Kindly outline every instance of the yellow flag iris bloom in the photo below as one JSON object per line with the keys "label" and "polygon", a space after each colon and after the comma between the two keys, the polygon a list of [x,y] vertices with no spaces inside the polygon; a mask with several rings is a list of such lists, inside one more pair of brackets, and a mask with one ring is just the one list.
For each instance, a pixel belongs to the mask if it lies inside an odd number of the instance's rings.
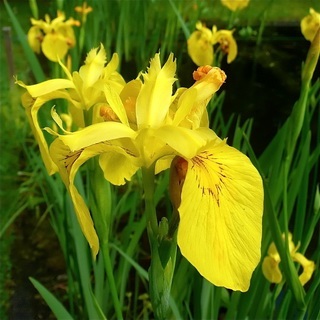
{"label": "yellow flag iris bloom", "polygon": [[316,12],[313,8],[310,8],[309,15],[308,15],[301,20],[301,31],[306,40],[310,41],[312,42],[316,34],[316,33],[320,27],[320,13]]}
{"label": "yellow flag iris bloom", "polygon": [[216,26],[213,26],[213,30],[212,43],[213,45],[217,43],[219,43],[221,49],[226,55],[227,53],[227,63],[231,63],[236,58],[238,50],[237,48],[237,44],[233,36],[233,34],[234,30],[217,30]]}
{"label": "yellow flag iris bloom", "polygon": [[[74,184],[74,178],[81,165],[93,157],[99,156],[99,164],[107,180],[115,185],[121,185],[132,178],[136,171],[142,167],[149,168],[155,165],[157,173],[170,167],[173,172],[177,172],[171,186],[175,191],[175,204],[180,218],[177,240],[182,253],[198,270],[207,279],[216,285],[242,291],[248,290],[252,273],[260,259],[260,246],[262,229],[263,189],[260,175],[247,157],[218,137],[208,126],[207,104],[226,79],[225,73],[221,69],[208,66],[198,68],[194,73],[195,83],[189,88],[180,88],[173,93],[173,85],[175,81],[176,63],[171,53],[165,64],[161,66],[160,55],[156,54],[151,61],[148,70],[136,79],[125,84],[119,92],[118,86],[104,85],[103,89],[105,102],[98,101],[100,120],[75,132],[69,132],[62,128],[63,134],[51,132],[57,136],[49,148],[50,155],[70,193],[81,228],[89,243],[94,255],[99,251],[99,243],[87,205]],[[58,115],[53,113],[57,122],[61,126]],[[94,49],[94,56],[100,54]]]}
{"label": "yellow flag iris bloom", "polygon": [[[268,250],[268,256],[265,257],[262,264],[262,269],[263,273],[267,280],[273,283],[280,283],[282,280],[282,275],[281,271],[279,267],[280,261],[281,261],[280,256],[274,243],[271,243]],[[300,253],[297,252],[299,246],[295,246],[292,240],[292,235],[290,232],[288,236],[289,244],[289,249],[290,255],[294,262],[298,262],[302,266],[303,270],[299,277],[301,284],[304,285],[309,281],[315,269],[315,264],[313,261],[309,260],[304,256]]]}
{"label": "yellow flag iris bloom", "polygon": [[188,53],[194,63],[198,66],[209,65],[213,65],[214,55],[214,50],[212,44],[212,31],[206,27],[199,21],[196,25],[196,30],[190,36],[187,41],[188,47]]}
{"label": "yellow flag iris bloom", "polygon": [[66,21],[64,13],[58,11],[57,17],[51,21],[49,15],[45,15],[45,20],[38,20],[31,18],[31,22],[33,26],[29,29],[28,36],[28,41],[30,46],[36,53],[40,53],[41,50],[46,57],[50,60],[56,62],[63,59],[67,53],[69,49],[75,46],[76,41],[73,26],[79,26],[80,22],[71,18]]}
{"label": "yellow flag iris bloom", "polygon": [[242,10],[243,9],[249,5],[250,0],[221,0],[221,3],[225,6],[232,11]]}
{"label": "yellow flag iris bloom", "polygon": [[190,36],[187,41],[188,49],[188,53],[191,58],[195,64],[199,66],[206,65],[212,65],[214,61],[214,45],[218,44],[222,52],[227,55],[227,63],[231,63],[236,58],[238,50],[236,41],[233,36],[234,30],[217,30],[217,26],[213,26],[212,31],[206,27],[199,21],[196,25],[196,30]]}
{"label": "yellow flag iris bloom", "polygon": [[83,110],[89,110],[100,103],[105,103],[106,99],[106,88],[110,86],[117,92],[121,91],[125,83],[121,75],[116,71],[119,61],[117,54],[114,54],[112,58],[106,66],[106,53],[104,48],[101,44],[100,51],[98,48],[91,50],[88,54],[84,65],[80,68],[79,72],[70,73],[66,67],[60,62],[62,68],[66,75],[67,79],[53,79],[34,85],[27,85],[20,81],[16,82],[21,86],[27,89],[27,91],[22,98],[22,102],[25,109],[35,137],[40,147],[41,154],[49,174],[55,173],[57,169],[49,154],[47,143],[42,130],[38,121],[38,111],[49,101],[55,99],[64,99],[68,101],[69,112],[72,117],[72,122],[79,128],[85,127]]}

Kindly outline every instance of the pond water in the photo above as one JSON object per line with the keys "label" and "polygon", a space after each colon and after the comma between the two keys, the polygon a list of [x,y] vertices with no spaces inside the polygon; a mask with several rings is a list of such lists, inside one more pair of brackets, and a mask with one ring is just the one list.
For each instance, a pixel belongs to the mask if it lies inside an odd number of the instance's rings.
{"label": "pond water", "polygon": [[[302,37],[299,25],[294,26],[272,26],[265,29],[261,45],[257,47],[255,41],[243,40],[238,40],[238,56],[234,62],[227,64],[224,59],[221,68],[227,73],[227,80],[220,90],[225,90],[226,94],[223,107],[223,114],[226,120],[233,114],[241,117],[242,123],[247,119],[254,118],[252,133],[250,140],[254,150],[258,156],[262,152],[289,115],[300,92],[301,65],[306,58],[310,43]],[[191,86],[192,80],[191,76],[185,80],[181,80],[181,86]],[[187,62],[186,67],[192,70],[195,66]],[[314,78],[320,76],[319,68]],[[233,137],[230,131],[229,138]]]}

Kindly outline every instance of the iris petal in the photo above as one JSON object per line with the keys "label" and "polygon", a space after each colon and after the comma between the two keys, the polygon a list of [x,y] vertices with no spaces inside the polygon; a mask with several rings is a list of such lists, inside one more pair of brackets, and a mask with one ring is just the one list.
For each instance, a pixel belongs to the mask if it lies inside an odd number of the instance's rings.
{"label": "iris petal", "polygon": [[[125,149],[118,145],[107,141],[102,142],[72,151],[70,149],[59,137],[50,146],[50,155],[57,166],[62,179],[69,191],[75,210],[76,215],[82,230],[91,248],[93,256],[97,255],[99,248],[99,242],[88,207],[74,184],[75,176],[81,165],[91,158],[98,155],[112,153],[121,155],[122,160],[121,164],[124,164],[123,157],[133,158],[133,161],[135,157],[129,153]],[[137,169],[133,171],[134,165],[129,162],[131,161],[126,161],[126,166],[116,168],[112,167],[105,167],[105,165],[115,164],[113,160],[119,160],[120,156],[115,155],[110,159],[103,158],[100,162],[104,171],[107,170],[111,171],[114,170],[112,177],[113,181],[122,181],[125,179],[130,179]],[[116,177],[116,172],[119,177]]]}
{"label": "iris petal", "polygon": [[213,65],[214,53],[213,47],[211,41],[211,36],[207,38],[207,34],[202,31],[197,30],[192,33],[187,42],[188,48],[188,53],[194,63],[198,66],[209,65]]}
{"label": "iris petal", "polygon": [[54,99],[62,98],[66,98],[67,93],[62,91],[55,91],[40,97],[33,99],[29,93],[25,93],[22,97],[22,103],[26,110],[26,112],[32,131],[39,146],[42,158],[45,164],[47,170],[50,175],[55,173],[58,169],[52,160],[49,154],[48,147],[46,140],[40,126],[38,119],[38,113],[40,108],[48,101]]}
{"label": "iris petal", "polygon": [[180,216],[180,223],[178,231],[178,244],[182,253],[197,269],[205,278],[214,284],[235,290],[248,291],[251,276],[260,259],[261,234],[262,229],[263,191],[261,177],[248,158],[244,154],[222,142],[218,144],[211,144],[195,157],[188,161],[188,168],[181,194],[181,204],[178,209]]}
{"label": "iris petal", "polygon": [[74,132],[72,132],[67,135],[60,136],[60,139],[73,151],[88,147],[105,141],[117,139],[122,138],[133,138],[136,136],[136,132],[131,129],[132,128],[126,126],[121,123],[117,122],[113,122],[103,122],[94,124],[84,128],[84,129]]}
{"label": "iris petal", "polygon": [[276,261],[275,259],[270,256],[268,256],[264,258],[262,265],[262,270],[264,275],[269,282],[274,283],[280,283],[282,279],[282,274],[279,268],[279,262],[281,261]]}
{"label": "iris petal", "polygon": [[148,69],[148,73],[143,74],[144,82],[142,86],[136,102],[137,122],[139,127],[143,128],[150,126],[155,128],[159,126],[164,120],[170,107],[172,95],[172,86],[175,80],[176,64],[175,60],[173,60],[173,55],[171,53],[165,65],[161,68],[160,57],[157,53],[150,63],[150,68]]}

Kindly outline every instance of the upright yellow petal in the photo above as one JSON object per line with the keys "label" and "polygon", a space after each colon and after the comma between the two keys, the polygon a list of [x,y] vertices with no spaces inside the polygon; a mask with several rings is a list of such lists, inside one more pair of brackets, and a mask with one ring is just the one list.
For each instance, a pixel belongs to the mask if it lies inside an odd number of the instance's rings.
{"label": "upright yellow petal", "polygon": [[310,8],[309,15],[305,16],[301,21],[300,25],[301,27],[301,31],[306,40],[312,41],[314,38],[317,31],[320,27],[320,13],[319,13],[312,8]]}
{"label": "upright yellow petal", "polygon": [[196,81],[190,88],[185,90],[181,95],[178,102],[178,108],[173,120],[173,125],[177,125],[195,129],[199,127],[206,112],[206,108],[209,101],[215,92],[217,92],[226,79],[226,75],[220,68],[208,66],[204,66],[198,68],[193,74],[193,76]]}
{"label": "upright yellow petal", "polygon": [[101,43],[100,48],[98,48],[92,49],[88,54],[85,61],[85,65],[82,66],[79,71],[80,77],[82,78],[83,82],[83,88],[85,89],[93,85],[98,79],[101,75],[103,71],[105,63],[106,63],[106,53],[103,45]]}
{"label": "upright yellow petal", "polygon": [[244,154],[222,142],[218,144],[215,142],[208,145],[205,149],[192,159],[185,159],[188,166],[187,172],[182,189],[181,204],[178,209],[180,216],[180,222],[178,230],[178,244],[182,253],[206,279],[218,286],[223,286],[233,290],[248,291],[251,277],[253,272],[260,260],[260,252],[262,228],[263,194],[262,180],[259,174],[248,158]]}
{"label": "upright yellow petal", "polygon": [[160,126],[164,121],[169,110],[172,94],[172,86],[175,80],[176,64],[172,54],[170,54],[169,58],[161,69],[160,54],[156,54],[154,58],[151,61],[147,72],[143,74],[143,83],[136,102],[136,107],[137,123],[139,128],[152,127],[154,128]]}
{"label": "upright yellow petal", "polygon": [[119,94],[114,90],[112,86],[111,86],[107,84],[104,87],[104,91],[106,100],[109,104],[113,111],[117,116],[122,123],[128,126],[129,126],[129,123],[126,111],[124,106],[120,98]]}

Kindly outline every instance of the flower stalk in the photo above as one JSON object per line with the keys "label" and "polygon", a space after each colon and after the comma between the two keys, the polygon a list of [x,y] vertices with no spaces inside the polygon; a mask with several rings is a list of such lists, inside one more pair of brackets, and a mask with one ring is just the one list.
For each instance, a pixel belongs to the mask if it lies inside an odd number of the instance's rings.
{"label": "flower stalk", "polygon": [[150,296],[154,313],[156,319],[167,319],[169,311],[170,294],[176,258],[176,252],[177,246],[176,237],[172,238],[168,237],[169,228],[167,219],[163,218],[158,226],[156,211],[154,200],[154,192],[155,188],[154,177],[154,164],[150,168],[142,168],[143,184],[145,200],[145,213],[147,217],[147,228],[151,252],[151,263],[149,271],[149,284]]}
{"label": "flower stalk", "polygon": [[102,172],[96,159],[90,159],[93,160],[88,163],[88,177],[90,182],[89,187],[89,201],[93,218],[98,236],[101,251],[103,258],[106,273],[116,315],[118,320],[123,320],[122,309],[118,295],[113,272],[113,268],[110,257],[109,246],[109,233],[111,222],[111,200],[112,202],[111,194],[110,183],[104,179]]}

